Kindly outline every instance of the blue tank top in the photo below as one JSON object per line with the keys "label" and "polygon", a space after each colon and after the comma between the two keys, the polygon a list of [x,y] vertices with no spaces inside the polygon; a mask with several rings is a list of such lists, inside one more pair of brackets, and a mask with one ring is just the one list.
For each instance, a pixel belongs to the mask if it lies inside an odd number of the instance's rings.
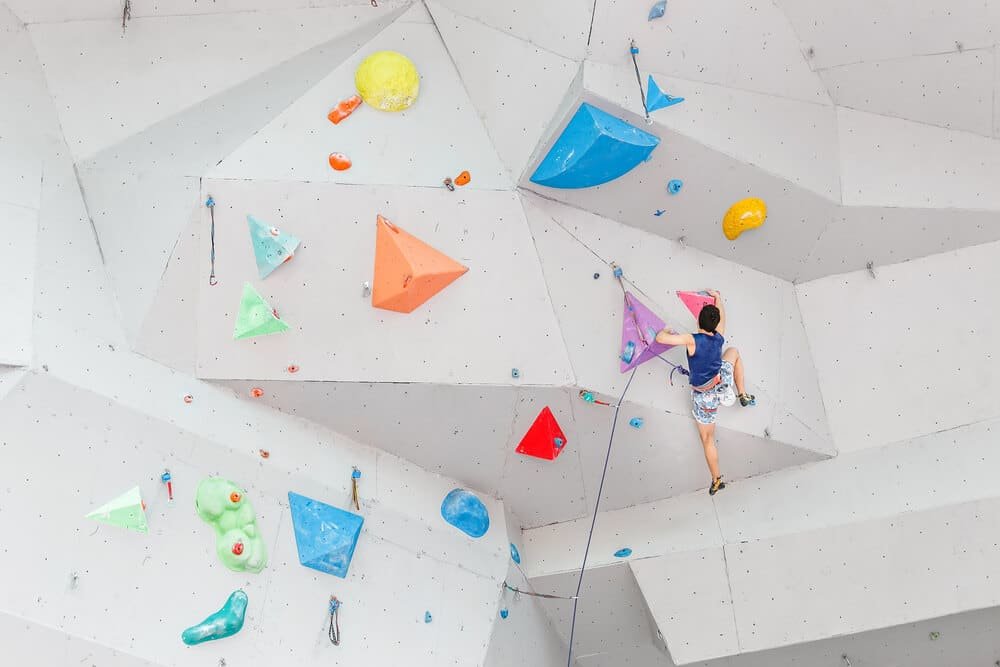
{"label": "blue tank top", "polygon": [[722,361],[721,353],[724,342],[724,336],[717,332],[713,335],[698,333],[693,334],[696,349],[694,355],[688,355],[688,359],[690,375],[690,382],[693,387],[700,387],[710,382],[720,372]]}

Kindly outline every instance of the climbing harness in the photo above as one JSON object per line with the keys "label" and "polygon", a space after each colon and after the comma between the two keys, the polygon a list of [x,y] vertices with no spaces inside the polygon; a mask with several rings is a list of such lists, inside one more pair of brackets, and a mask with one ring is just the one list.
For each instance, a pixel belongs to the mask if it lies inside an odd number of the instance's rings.
{"label": "climbing harness", "polygon": [[329,603],[329,614],[330,618],[329,623],[328,637],[333,645],[339,646],[341,641],[341,634],[339,626],[339,609],[342,603],[336,596],[331,595]]}
{"label": "climbing harness", "polygon": [[211,218],[211,269],[209,279],[209,283],[212,287],[217,284],[217,280],[215,270],[216,251],[215,246],[215,219],[214,214],[215,200],[210,194],[205,203],[206,207],[209,209]]}
{"label": "climbing harness", "polygon": [[[662,356],[658,354],[657,357],[672,368],[669,378],[669,383],[673,386],[673,377],[675,373],[679,373],[683,376],[690,376],[688,369],[682,366],[675,364]],[[631,315],[641,342],[648,347],[650,343],[646,339],[645,335],[640,326],[634,310],[626,299],[626,311]],[[612,263],[613,274],[627,300],[627,291],[624,285],[625,278],[622,269],[617,264]],[[632,355],[630,354],[627,360],[623,354],[622,358],[626,363],[630,363]],[[634,344],[632,344],[632,350],[634,353]]]}
{"label": "climbing harness", "polygon": [[644,116],[647,122],[651,122],[650,115],[647,107],[646,96],[642,84],[640,72],[638,67],[636,55],[640,52],[633,38],[630,44],[630,52],[634,67],[637,81],[641,97],[644,112]]}

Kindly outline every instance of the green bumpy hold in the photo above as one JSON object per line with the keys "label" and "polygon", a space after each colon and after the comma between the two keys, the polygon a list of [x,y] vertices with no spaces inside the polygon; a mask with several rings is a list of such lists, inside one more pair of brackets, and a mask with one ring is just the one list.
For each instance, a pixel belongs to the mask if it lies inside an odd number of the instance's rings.
{"label": "green bumpy hold", "polygon": [[199,516],[214,528],[217,537],[216,548],[218,557],[227,568],[233,571],[259,573],[267,564],[267,555],[264,541],[258,528],[255,513],[244,491],[233,482],[218,476],[203,480],[199,485],[196,495],[196,509]]}

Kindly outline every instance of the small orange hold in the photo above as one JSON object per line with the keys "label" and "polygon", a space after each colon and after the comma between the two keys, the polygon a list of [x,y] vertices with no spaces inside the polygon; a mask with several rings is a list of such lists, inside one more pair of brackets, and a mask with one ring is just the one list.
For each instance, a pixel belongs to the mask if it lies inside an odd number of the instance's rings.
{"label": "small orange hold", "polygon": [[267,459],[271,456],[269,451],[264,449],[259,449],[259,454],[263,459]]}
{"label": "small orange hold", "polygon": [[241,499],[241,495],[238,491],[233,491],[230,495],[229,497],[231,502],[235,504],[236,503],[238,503]]}
{"label": "small orange hold", "polygon": [[250,396],[254,398],[259,398],[264,396],[264,390],[259,387],[253,387],[250,391]]}
{"label": "small orange hold", "polygon": [[144,512],[147,508],[146,502],[141,500],[141,506]]}
{"label": "small orange hold", "polygon": [[189,404],[193,403],[194,398],[192,395],[188,394],[183,397],[183,399],[184,403]]}
{"label": "small orange hold", "polygon": [[300,369],[299,365],[291,364],[286,368],[287,372],[292,373],[292,374],[297,373]]}
{"label": "small orange hold", "polygon": [[462,171],[454,180],[454,184],[458,186],[463,186],[468,184],[471,180],[471,174],[467,171]]}
{"label": "small orange hold", "polygon": [[244,546],[242,542],[235,542],[232,547],[232,553],[237,556],[242,555],[244,550]]}
{"label": "small orange hold", "polygon": [[359,107],[362,102],[362,98],[358,95],[354,95],[344,100],[343,100],[328,114],[328,118],[333,124],[337,124],[349,116]]}
{"label": "small orange hold", "polygon": [[331,153],[329,156],[329,163],[332,168],[337,171],[343,171],[349,169],[352,165],[352,161],[345,155],[341,153]]}
{"label": "small orange hold", "polygon": [[277,237],[281,234],[280,230],[276,227],[272,227],[269,229],[269,233],[273,236]]}

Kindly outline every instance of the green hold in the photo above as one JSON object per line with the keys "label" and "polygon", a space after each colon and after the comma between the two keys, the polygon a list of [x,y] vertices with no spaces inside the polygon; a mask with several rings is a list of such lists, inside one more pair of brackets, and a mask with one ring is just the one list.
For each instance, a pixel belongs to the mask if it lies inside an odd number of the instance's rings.
{"label": "green hold", "polygon": [[264,541],[258,528],[255,513],[244,491],[233,482],[219,477],[204,479],[199,485],[196,494],[196,509],[200,517],[214,528],[217,537],[216,548],[218,557],[227,568],[233,571],[259,573],[267,564],[267,556]]}

